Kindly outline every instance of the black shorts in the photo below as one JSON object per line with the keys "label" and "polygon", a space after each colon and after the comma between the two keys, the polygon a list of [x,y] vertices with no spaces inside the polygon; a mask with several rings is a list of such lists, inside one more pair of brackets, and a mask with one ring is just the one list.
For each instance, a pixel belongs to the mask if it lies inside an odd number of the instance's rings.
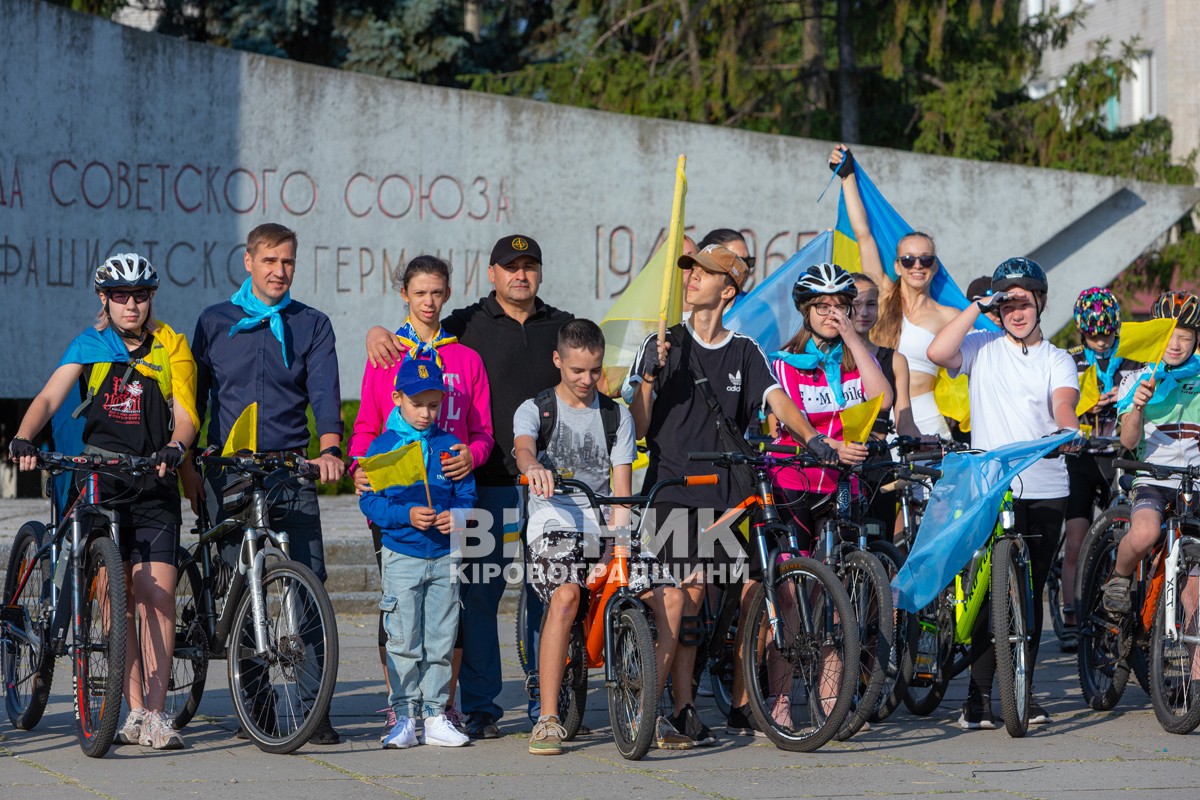
{"label": "black shorts", "polygon": [[1069,520],[1081,518],[1093,520],[1096,506],[1103,508],[1107,506],[1111,497],[1111,485],[1114,471],[1111,458],[1098,459],[1095,455],[1085,454],[1066,458],[1069,481],[1069,493],[1067,499],[1065,519]]}
{"label": "black shorts", "polygon": [[[745,525],[714,524],[716,512],[679,506],[672,503],[658,503],[652,509],[655,515],[653,532],[647,527],[644,542],[679,584],[698,572],[706,583],[721,585],[737,585],[747,580],[761,580],[762,571],[757,558],[753,556],[742,532],[747,529]],[[705,530],[700,530],[702,523],[707,526]]]}
{"label": "black shorts", "polygon": [[180,529],[179,525],[162,524],[147,526],[119,526],[118,544],[122,560],[133,564],[146,563],[163,563],[177,566],[177,554],[180,543]]}

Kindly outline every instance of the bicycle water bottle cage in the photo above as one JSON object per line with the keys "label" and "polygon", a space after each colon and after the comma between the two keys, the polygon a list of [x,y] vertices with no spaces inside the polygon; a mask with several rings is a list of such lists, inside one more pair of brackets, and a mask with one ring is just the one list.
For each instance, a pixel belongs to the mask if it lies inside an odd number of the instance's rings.
{"label": "bicycle water bottle cage", "polygon": [[700,616],[695,615],[687,616],[682,617],[678,642],[680,646],[697,647],[703,642],[704,630]]}

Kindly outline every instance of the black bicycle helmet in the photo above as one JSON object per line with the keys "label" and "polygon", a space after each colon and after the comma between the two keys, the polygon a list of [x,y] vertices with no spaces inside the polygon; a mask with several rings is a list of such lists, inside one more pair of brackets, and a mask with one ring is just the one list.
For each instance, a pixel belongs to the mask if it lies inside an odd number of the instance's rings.
{"label": "black bicycle helmet", "polygon": [[1168,291],[1163,294],[1154,302],[1151,312],[1152,318],[1176,318],[1178,326],[1194,330],[1200,329],[1200,299],[1195,295],[1189,292],[1180,292]]}
{"label": "black bicycle helmet", "polygon": [[997,267],[992,276],[992,292],[997,293],[1015,287],[1023,288],[1033,292],[1048,292],[1048,283],[1046,273],[1038,263],[1030,259],[1022,257],[1014,257],[1005,261]]}
{"label": "black bicycle helmet", "polygon": [[857,296],[857,287],[851,274],[837,264],[821,263],[809,267],[795,283],[792,292],[793,301],[797,309],[805,302],[819,296],[843,295],[851,299]]}
{"label": "black bicycle helmet", "polygon": [[108,258],[96,271],[94,278],[94,291],[97,293],[118,288],[145,288],[153,290],[159,288],[159,279],[155,269],[148,260],[135,253],[121,253]]}

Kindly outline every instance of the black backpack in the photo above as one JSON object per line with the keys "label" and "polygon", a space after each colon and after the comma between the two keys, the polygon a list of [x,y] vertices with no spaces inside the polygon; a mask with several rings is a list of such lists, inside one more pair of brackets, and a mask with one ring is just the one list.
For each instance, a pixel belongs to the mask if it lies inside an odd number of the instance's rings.
{"label": "black backpack", "polygon": [[[556,427],[557,419],[557,406],[555,389],[551,387],[540,392],[535,396],[534,401],[539,416],[540,424],[536,442],[537,453],[545,452]],[[617,441],[620,417],[616,402],[602,393],[597,393],[600,414],[606,441],[607,451],[610,455]]]}

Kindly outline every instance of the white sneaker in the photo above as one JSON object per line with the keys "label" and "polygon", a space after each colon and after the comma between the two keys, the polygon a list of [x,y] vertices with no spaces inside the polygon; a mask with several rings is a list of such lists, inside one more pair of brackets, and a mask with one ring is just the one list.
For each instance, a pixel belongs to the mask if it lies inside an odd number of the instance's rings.
{"label": "white sneaker", "polygon": [[175,730],[162,712],[148,712],[143,723],[139,740],[140,745],[158,750],[175,750],[184,748],[184,742],[179,732]]}
{"label": "white sneaker", "polygon": [[142,730],[147,718],[147,712],[143,709],[130,710],[124,723],[118,732],[117,739],[120,743],[127,744],[138,744],[141,738]]}
{"label": "white sneaker", "polygon": [[455,747],[465,746],[470,742],[470,738],[455,728],[444,713],[434,717],[425,719],[423,740],[425,744],[434,746]]}
{"label": "white sneaker", "polygon": [[384,749],[405,749],[413,747],[418,744],[413,721],[408,717],[398,717],[395,725],[388,734],[383,737],[381,741]]}

